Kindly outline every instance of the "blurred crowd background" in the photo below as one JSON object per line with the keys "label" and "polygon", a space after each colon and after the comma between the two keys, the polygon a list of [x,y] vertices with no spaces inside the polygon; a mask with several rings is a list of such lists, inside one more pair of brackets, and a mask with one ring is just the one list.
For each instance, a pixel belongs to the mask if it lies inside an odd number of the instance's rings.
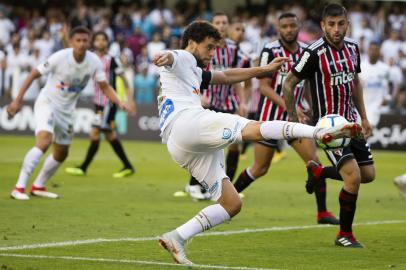
{"label": "blurred crowd background", "polygon": [[[94,31],[105,31],[110,40],[109,54],[120,57],[125,69],[125,74],[130,83],[134,86],[137,103],[153,104],[156,96],[158,75],[157,71],[151,63],[152,56],[159,51],[165,49],[179,49],[182,32],[186,25],[197,19],[210,20],[215,12],[222,11],[230,16],[230,22],[236,19],[243,20],[245,27],[244,39],[239,46],[250,55],[253,61],[257,58],[265,43],[277,38],[276,23],[278,16],[283,12],[289,11],[297,14],[303,24],[298,39],[308,44],[321,37],[321,31],[319,26],[321,11],[326,1],[249,1],[227,4],[227,10],[214,10],[212,6],[213,2],[209,0],[194,1],[190,0],[167,1],[143,1],[139,0],[125,1],[43,1],[15,1],[8,4],[0,3],[0,98],[10,99],[16,96],[19,87],[29,72],[52,53],[66,46],[66,36],[72,27],[83,25]],[[390,79],[392,85],[389,106],[391,112],[406,113],[406,2],[340,1],[348,8],[351,25],[348,36],[360,42],[361,54],[366,54],[369,43],[378,41],[381,46],[381,59],[391,66]],[[38,80],[30,89],[25,97],[26,101],[35,99],[44,81]],[[85,90],[84,98],[91,96],[93,91]]]}

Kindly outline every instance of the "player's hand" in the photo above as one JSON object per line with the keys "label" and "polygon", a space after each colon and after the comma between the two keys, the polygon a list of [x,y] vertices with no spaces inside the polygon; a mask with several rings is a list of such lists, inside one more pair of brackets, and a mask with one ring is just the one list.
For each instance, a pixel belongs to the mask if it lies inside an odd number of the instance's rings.
{"label": "player's hand", "polygon": [[271,63],[270,63],[266,66],[269,72],[273,72],[277,71],[282,68],[282,66],[286,63],[291,61],[291,59],[287,57],[276,57],[278,58],[274,58]]}
{"label": "player's hand", "polygon": [[241,103],[240,106],[239,106],[237,111],[238,115],[242,116],[243,117],[247,117],[248,113],[248,109],[246,104],[245,103]]}
{"label": "player's hand", "polygon": [[127,104],[130,110],[130,112],[128,114],[131,116],[135,116],[137,112],[136,102],[135,104],[134,100],[129,100]]}
{"label": "player's hand", "polygon": [[152,61],[155,65],[159,67],[164,66],[171,66],[173,62],[173,57],[172,53],[168,52],[160,52],[153,57]]}
{"label": "player's hand", "polygon": [[131,113],[131,109],[130,106],[122,102],[121,101],[118,105],[119,108],[123,111],[127,113]]}
{"label": "player's hand", "polygon": [[297,107],[296,110],[299,122],[305,124],[307,124],[310,119],[307,115],[305,110],[300,107]]}
{"label": "player's hand", "polygon": [[7,107],[8,118],[10,119],[14,117],[21,109],[22,105],[22,103],[16,100],[12,101],[14,102],[9,103],[11,104]]}
{"label": "player's hand", "polygon": [[363,131],[362,131],[364,135],[365,138],[368,138],[373,135],[372,127],[369,122],[368,119],[364,118],[366,119],[362,119],[361,122],[362,127]]}
{"label": "player's hand", "polygon": [[201,98],[201,103],[203,108],[209,108],[210,104],[210,101],[208,97],[204,95],[202,95]]}

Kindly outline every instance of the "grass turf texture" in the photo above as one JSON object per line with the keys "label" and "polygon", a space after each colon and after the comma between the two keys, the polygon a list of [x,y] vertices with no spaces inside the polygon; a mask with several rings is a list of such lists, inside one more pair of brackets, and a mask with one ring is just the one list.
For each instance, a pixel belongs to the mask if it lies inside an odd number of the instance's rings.
{"label": "grass turf texture", "polygon": [[[188,198],[175,198],[171,194],[183,188],[188,178],[188,174],[172,161],[163,144],[140,142],[123,142],[124,146],[137,171],[135,175],[122,179],[113,179],[112,174],[120,169],[121,165],[107,143],[102,144],[99,152],[85,177],[75,177],[64,174],[65,167],[79,164],[82,160],[88,145],[88,140],[75,139],[71,148],[70,156],[48,185],[50,190],[59,194],[61,198],[57,200],[33,198],[26,202],[10,200],[9,194],[16,181],[22,160],[26,152],[34,143],[33,137],[0,137],[0,247],[30,244],[102,238],[145,237],[156,236],[174,228],[190,218],[209,203],[205,202],[193,202]],[[195,238],[188,246],[188,257],[195,263],[209,265],[255,267],[285,269],[406,269],[406,223],[401,224],[362,225],[355,227],[355,235],[367,248],[360,250],[337,248],[333,244],[337,227],[315,228],[298,230],[265,232]],[[293,151],[289,151],[288,158],[272,166],[267,175],[247,189],[242,212],[230,223],[219,226],[212,231],[221,231],[262,228],[278,226],[301,226],[316,224],[316,209],[314,196],[306,194],[304,188],[305,173],[304,164]],[[102,258],[132,261],[128,262],[77,261],[53,258],[30,258],[0,257],[0,269],[178,269],[174,266],[150,265],[139,264],[133,261],[173,262],[165,251],[159,248],[156,241],[116,242],[10,251],[0,251],[1,254],[13,254]],[[361,187],[355,222],[360,223],[369,221],[406,220],[406,201],[401,199],[392,183],[394,177],[404,172],[405,153],[398,152],[373,151],[377,172],[376,182]],[[330,180],[328,184],[328,207],[333,213],[338,214],[338,195],[342,183]],[[240,162],[239,171],[251,164],[253,150],[249,150],[248,159]],[[326,165],[324,154],[319,153]]]}

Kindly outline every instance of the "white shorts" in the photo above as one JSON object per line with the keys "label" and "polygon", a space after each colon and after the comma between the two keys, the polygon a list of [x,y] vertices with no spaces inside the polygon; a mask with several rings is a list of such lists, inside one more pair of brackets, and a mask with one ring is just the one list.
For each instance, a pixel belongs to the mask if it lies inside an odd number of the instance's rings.
{"label": "white shorts", "polygon": [[35,103],[34,108],[34,112],[36,124],[35,134],[37,135],[40,131],[46,131],[52,133],[54,137],[53,139],[55,143],[63,145],[70,145],[72,140],[73,134],[73,113],[66,112],[62,112],[57,110],[51,105],[51,101],[46,98],[40,96]]}
{"label": "white shorts", "polygon": [[174,161],[184,168],[202,184],[211,195],[213,200],[218,200],[221,195],[222,184],[222,180],[228,178],[225,172],[224,159],[224,148],[233,143],[242,141],[241,131],[251,120],[235,115],[223,113],[219,113],[208,110],[198,109],[191,109],[179,113],[170,125],[171,130],[167,142],[167,147],[170,154]]}

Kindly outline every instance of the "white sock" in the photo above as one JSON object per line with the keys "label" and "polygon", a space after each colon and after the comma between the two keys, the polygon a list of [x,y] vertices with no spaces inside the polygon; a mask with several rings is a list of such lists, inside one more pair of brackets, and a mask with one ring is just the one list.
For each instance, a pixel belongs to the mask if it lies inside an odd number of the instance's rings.
{"label": "white sock", "polygon": [[200,211],[195,217],[191,219],[187,222],[176,229],[176,230],[183,240],[187,240],[199,233],[205,231],[230,219],[230,216],[224,208],[219,204],[215,204],[207,207]]}
{"label": "white sock", "polygon": [[260,129],[260,133],[265,140],[275,139],[274,140],[286,139],[285,140],[296,138],[315,138],[315,134],[319,129],[312,126],[307,125],[299,123],[283,121],[276,120],[274,121],[268,121],[261,124]]}
{"label": "white sock", "polygon": [[46,182],[52,177],[59,167],[61,163],[57,161],[54,159],[52,154],[46,158],[46,159],[41,170],[38,175],[33,184],[35,187],[39,187],[40,188],[44,187]]}
{"label": "white sock", "polygon": [[16,186],[18,188],[25,188],[29,178],[32,174],[36,167],[39,161],[43,154],[42,150],[37,147],[33,147],[33,148],[29,150],[25,156],[20,172],[18,180]]}

